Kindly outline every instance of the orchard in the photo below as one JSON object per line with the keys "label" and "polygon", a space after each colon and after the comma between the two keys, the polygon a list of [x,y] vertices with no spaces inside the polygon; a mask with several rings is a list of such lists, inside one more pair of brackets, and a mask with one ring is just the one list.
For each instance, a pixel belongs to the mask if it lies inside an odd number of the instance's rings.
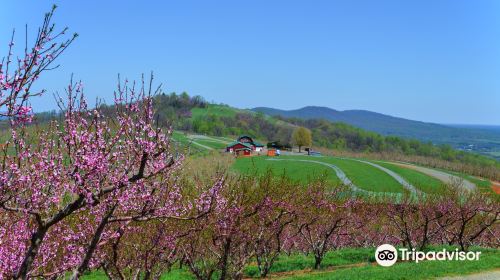
{"label": "orchard", "polygon": [[172,128],[156,120],[154,96],[162,91],[154,86],[153,76],[134,82],[119,79],[115,95],[115,106],[88,106],[82,83],[71,80],[63,95],[57,101],[63,117],[42,128],[37,126],[35,116],[29,102],[31,98],[45,92],[32,92],[33,85],[48,71],[53,69],[58,58],[76,39],[78,35],[67,36],[67,29],[57,30],[52,23],[53,10],[46,15],[33,44],[20,56],[14,56],[14,35],[9,44],[9,52],[0,65],[0,115],[9,122],[9,139],[1,153],[0,182],[0,279],[78,279],[88,272],[101,270],[111,279],[158,279],[175,265],[186,268],[197,279],[242,279],[246,266],[255,261],[260,277],[267,277],[276,260],[283,254],[300,253],[314,256],[314,269],[320,269],[326,253],[343,248],[374,247],[384,243],[420,249],[436,244],[453,245],[465,251],[471,246],[498,247],[500,235],[500,205],[497,198],[477,192],[461,191],[452,184],[444,196],[406,196],[399,200],[356,196],[341,186],[333,188],[320,178],[311,181],[305,186],[269,173],[259,177],[238,176],[223,168],[206,170],[200,177],[187,172],[195,164],[172,146]]}

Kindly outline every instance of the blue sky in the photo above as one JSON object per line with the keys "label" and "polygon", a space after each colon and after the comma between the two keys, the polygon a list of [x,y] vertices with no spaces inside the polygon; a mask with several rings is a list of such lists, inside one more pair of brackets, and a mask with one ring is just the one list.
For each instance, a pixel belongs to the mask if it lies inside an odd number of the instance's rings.
{"label": "blue sky", "polygon": [[165,92],[176,91],[202,95],[208,100],[243,108],[262,106],[290,109],[311,105],[326,106],[337,109],[363,109],[418,120],[442,123],[500,124],[500,0],[463,1],[457,0],[443,1],[197,1],[50,1],[4,0],[0,17],[0,51],[3,56],[12,28],[17,28],[20,34],[26,23],[32,28],[37,27],[53,2],[59,6],[54,22],[81,35],[60,60],[61,68],[46,74],[38,85],[50,91],[47,95],[31,102],[37,112],[56,108],[51,92],[62,91],[72,73],[84,82],[87,96],[93,101],[98,96],[110,103],[118,74],[135,80],[143,73],[154,71],[158,83],[162,82]]}

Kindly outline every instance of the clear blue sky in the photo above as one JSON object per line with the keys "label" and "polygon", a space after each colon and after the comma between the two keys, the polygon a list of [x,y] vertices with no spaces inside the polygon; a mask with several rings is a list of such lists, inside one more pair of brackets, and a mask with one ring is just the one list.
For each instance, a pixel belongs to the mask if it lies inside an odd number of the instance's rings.
{"label": "clear blue sky", "polygon": [[55,19],[58,26],[67,26],[81,35],[60,61],[62,67],[46,75],[39,84],[50,90],[48,95],[32,102],[37,111],[56,108],[51,92],[62,91],[72,73],[84,82],[87,94],[92,101],[98,96],[110,102],[118,73],[133,79],[153,70],[167,92],[175,91],[203,95],[206,99],[242,108],[265,106],[289,109],[310,105],[328,106],[337,109],[364,109],[417,120],[444,123],[500,124],[500,1],[462,1],[458,0],[440,1],[204,1],[51,1],[3,0],[0,20],[0,50],[3,56],[12,27],[22,31],[26,22],[33,28],[41,22],[44,13],[56,2],[59,7]]}

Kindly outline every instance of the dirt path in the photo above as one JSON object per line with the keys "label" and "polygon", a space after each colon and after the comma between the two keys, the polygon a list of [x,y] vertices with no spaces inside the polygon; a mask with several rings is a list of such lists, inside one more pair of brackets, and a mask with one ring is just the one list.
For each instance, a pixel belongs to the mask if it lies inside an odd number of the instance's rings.
{"label": "dirt path", "polygon": [[224,143],[225,144],[229,143],[229,141],[225,141],[217,138],[209,137],[211,136],[201,135],[188,135],[188,138],[194,141],[199,140],[204,140],[208,141]]}
{"label": "dirt path", "polygon": [[191,140],[191,143],[200,147],[204,148],[208,150],[213,150],[213,148],[202,144],[198,143],[194,140]]}
{"label": "dirt path", "polygon": [[500,270],[493,270],[495,271],[490,271],[473,274],[460,276],[446,277],[439,278],[437,279],[446,280],[496,280],[500,279]]}
{"label": "dirt path", "polygon": [[398,174],[384,167],[374,163],[362,160],[353,159],[356,161],[364,163],[372,166],[383,171],[392,177],[402,185],[402,186],[408,190],[413,193],[420,193],[420,191],[418,190],[412,185],[408,182],[402,177]]}
{"label": "dirt path", "polygon": [[[281,272],[276,272],[269,275],[264,279],[285,279],[293,276],[308,275],[322,274],[326,272],[331,272],[335,270],[342,269],[360,267],[373,265],[374,264],[360,263],[356,263],[354,264],[340,265],[323,268],[320,270],[307,269],[287,271]],[[244,280],[254,279],[256,278],[244,278]]]}
{"label": "dirt path", "polygon": [[216,142],[225,144],[229,143],[225,141],[220,139],[214,138],[208,136],[202,135],[188,135],[187,137],[190,141],[190,143],[208,150],[214,150],[214,148],[204,145],[195,141],[199,140],[203,140],[212,142]]}
{"label": "dirt path", "polygon": [[461,186],[462,187],[469,190],[473,190],[476,189],[476,185],[467,180],[451,174],[437,170],[429,168],[414,165],[401,162],[392,162],[395,164],[404,167],[416,170],[427,175],[435,178],[447,184],[451,184],[453,183],[460,182]]}

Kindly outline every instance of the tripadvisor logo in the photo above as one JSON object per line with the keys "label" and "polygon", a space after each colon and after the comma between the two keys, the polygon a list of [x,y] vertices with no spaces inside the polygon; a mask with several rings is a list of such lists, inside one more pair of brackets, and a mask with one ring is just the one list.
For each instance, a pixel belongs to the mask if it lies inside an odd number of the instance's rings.
{"label": "tripadvisor logo", "polygon": [[375,256],[376,261],[379,265],[384,266],[386,267],[391,266],[397,261],[397,251],[395,247],[389,244],[384,244],[382,245],[381,245],[376,249]]}
{"label": "tripadvisor logo", "polygon": [[[414,249],[410,250],[405,248],[400,248],[399,250],[400,260],[405,261],[413,261],[417,263],[424,260],[433,261],[437,260],[440,261],[447,260],[466,261],[464,260],[472,261],[479,260],[481,252],[464,252],[457,249],[453,251],[449,251],[445,249],[438,251],[429,251],[427,252],[417,251]],[[395,264],[398,259],[398,250],[393,246],[389,244],[383,244],[378,247],[375,252],[375,257],[376,261],[379,265],[387,267]]]}

